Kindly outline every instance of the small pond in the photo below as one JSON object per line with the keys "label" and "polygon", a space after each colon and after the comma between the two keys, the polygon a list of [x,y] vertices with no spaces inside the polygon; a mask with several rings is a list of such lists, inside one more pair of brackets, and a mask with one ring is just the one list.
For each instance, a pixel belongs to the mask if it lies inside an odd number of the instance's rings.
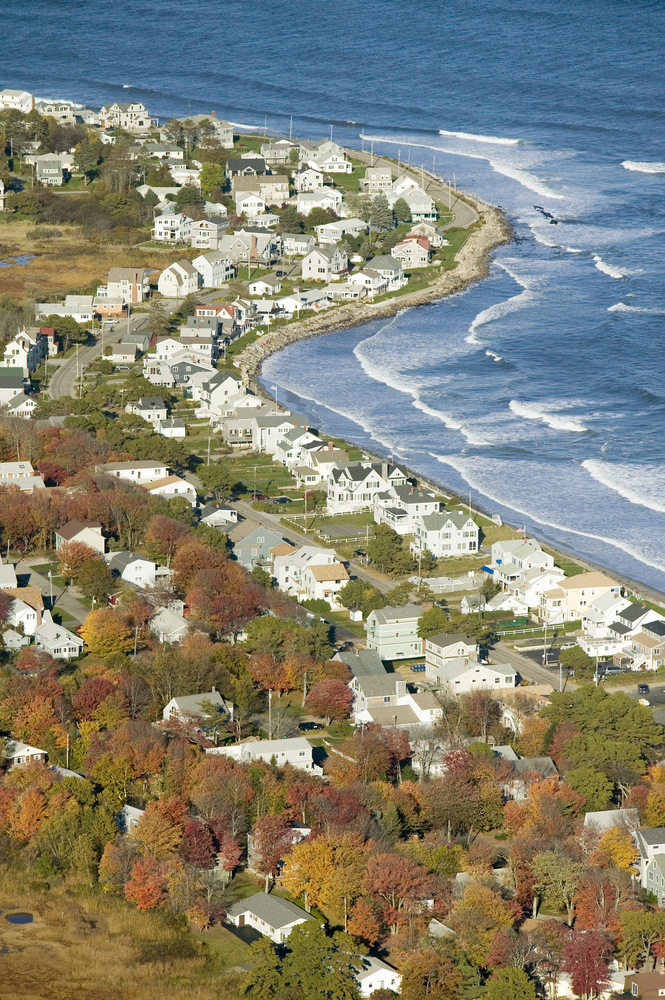
{"label": "small pond", "polygon": [[15,913],[7,915],[6,920],[11,923],[20,925],[24,924],[28,924],[33,922],[33,915],[29,913]]}

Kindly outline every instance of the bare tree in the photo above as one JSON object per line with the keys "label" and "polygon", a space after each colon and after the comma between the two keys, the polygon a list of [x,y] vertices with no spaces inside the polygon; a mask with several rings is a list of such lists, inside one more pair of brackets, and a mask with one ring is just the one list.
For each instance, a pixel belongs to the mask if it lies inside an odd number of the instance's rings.
{"label": "bare tree", "polygon": [[417,763],[417,769],[419,773],[419,780],[421,784],[428,780],[432,766],[442,750],[440,733],[430,725],[425,724],[414,727],[410,730],[410,743],[412,750],[412,760]]}

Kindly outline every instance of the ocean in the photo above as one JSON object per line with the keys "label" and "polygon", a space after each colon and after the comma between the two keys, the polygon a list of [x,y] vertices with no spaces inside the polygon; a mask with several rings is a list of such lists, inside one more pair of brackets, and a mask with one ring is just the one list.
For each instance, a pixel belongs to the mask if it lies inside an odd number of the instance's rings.
{"label": "ocean", "polygon": [[662,54],[665,41],[665,3],[615,0],[569,4],[478,2],[447,6],[437,2],[322,3],[191,0],[187,5],[164,2],[84,4],[76,0],[4,0],[0,85],[97,105],[110,100],[140,100],[161,117],[212,112],[240,125],[303,138],[328,136],[357,148],[362,133],[378,151],[433,169],[503,209],[515,228],[516,241],[494,253],[490,277],[455,297],[372,324],[294,345],[266,361],[265,385],[277,385],[279,398],[326,430],[407,462],[413,469],[553,543],[665,592],[665,369],[664,348],[665,166]]}

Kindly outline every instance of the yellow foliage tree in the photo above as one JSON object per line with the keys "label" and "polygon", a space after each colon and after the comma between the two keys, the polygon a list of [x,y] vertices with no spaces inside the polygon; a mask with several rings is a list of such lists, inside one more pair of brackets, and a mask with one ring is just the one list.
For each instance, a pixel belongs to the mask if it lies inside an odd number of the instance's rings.
{"label": "yellow foliage tree", "polygon": [[81,627],[80,633],[89,650],[96,654],[104,656],[117,652],[127,652],[133,648],[134,642],[133,632],[125,618],[115,610],[108,608],[100,608],[90,613]]}
{"label": "yellow foliage tree", "polygon": [[665,825],[665,768],[657,765],[649,769],[649,774],[647,779],[650,789],[647,799],[644,817],[644,825],[651,828]]}
{"label": "yellow foliage tree", "polygon": [[544,738],[551,725],[550,721],[536,716],[530,716],[522,723],[519,741],[517,745],[517,749],[521,756],[529,758],[542,756],[544,749]]}
{"label": "yellow foliage tree", "polygon": [[467,886],[463,898],[456,903],[447,922],[456,930],[459,943],[473,963],[479,966],[485,964],[493,939],[497,931],[506,930],[513,926],[516,915],[514,908],[505,900],[488,886],[473,882]]}
{"label": "yellow foliage tree", "polygon": [[332,847],[325,838],[317,838],[316,840],[303,842],[295,845],[286,860],[281,876],[281,881],[285,889],[295,897],[302,896],[307,910],[322,903],[322,895],[334,871],[333,852]]}
{"label": "yellow foliage tree", "polygon": [[159,803],[150,801],[132,832],[132,836],[142,844],[145,853],[159,860],[170,859],[179,846],[182,835],[181,829],[159,810]]}
{"label": "yellow foliage tree", "polygon": [[625,871],[634,870],[634,866],[639,857],[639,853],[631,834],[616,825],[605,832],[600,838],[597,849],[592,856],[592,863],[599,866],[604,866],[609,863]]}

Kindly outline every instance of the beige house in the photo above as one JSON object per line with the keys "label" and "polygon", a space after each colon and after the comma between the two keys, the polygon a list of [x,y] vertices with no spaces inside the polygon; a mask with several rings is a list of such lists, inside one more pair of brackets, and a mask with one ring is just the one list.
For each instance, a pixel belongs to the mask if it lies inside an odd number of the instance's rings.
{"label": "beige house", "polygon": [[430,253],[429,242],[426,237],[413,237],[399,243],[392,249],[391,254],[394,258],[401,261],[402,265],[405,270],[429,266],[430,258]]}
{"label": "beige house", "polygon": [[303,571],[301,580],[306,593],[305,599],[322,599],[328,602],[333,609],[340,606],[338,599],[339,592],[349,581],[349,576],[345,567],[340,563],[333,563],[329,565],[309,565]]}
{"label": "beige house", "polygon": [[197,500],[196,489],[192,484],[176,475],[171,475],[155,481],[145,484],[145,488],[150,494],[170,499],[175,496],[186,498],[193,506],[196,506]]}
{"label": "beige house", "polygon": [[55,545],[56,551],[66,544],[73,542],[81,542],[103,554],[105,550],[105,539],[102,533],[102,526],[99,522],[72,520],[55,530]]}
{"label": "beige house", "polygon": [[596,599],[610,592],[620,597],[621,591],[620,584],[597,570],[587,573],[582,573],[564,580],[555,588],[543,594],[538,611],[540,622],[556,623],[581,619],[584,615],[588,606],[592,605]]}
{"label": "beige house", "polygon": [[425,642],[426,674],[428,679],[436,679],[441,667],[453,660],[457,661],[461,658],[471,660],[477,659],[477,640],[464,634],[447,634],[443,633],[427,638]]}

